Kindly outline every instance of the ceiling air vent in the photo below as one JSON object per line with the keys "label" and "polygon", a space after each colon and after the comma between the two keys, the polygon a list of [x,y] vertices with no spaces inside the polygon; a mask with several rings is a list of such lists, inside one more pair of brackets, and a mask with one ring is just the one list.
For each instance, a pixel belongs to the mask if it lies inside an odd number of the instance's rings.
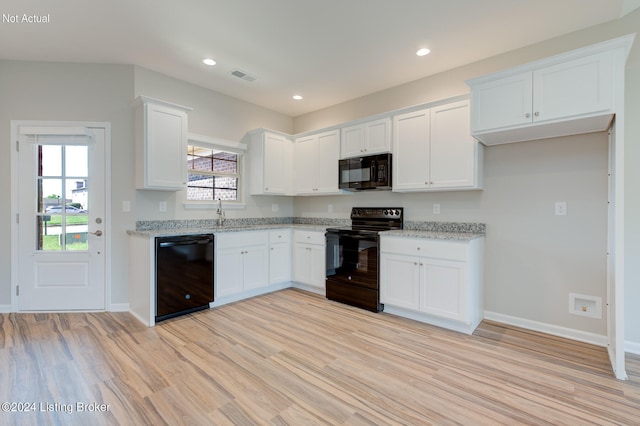
{"label": "ceiling air vent", "polygon": [[256,81],[256,77],[238,69],[234,69],[231,73],[233,76],[244,80],[250,82]]}

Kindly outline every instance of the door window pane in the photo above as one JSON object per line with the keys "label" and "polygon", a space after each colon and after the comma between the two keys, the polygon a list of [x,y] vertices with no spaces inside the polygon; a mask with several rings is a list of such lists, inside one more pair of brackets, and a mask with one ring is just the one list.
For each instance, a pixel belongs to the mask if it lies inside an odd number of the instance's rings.
{"label": "door window pane", "polygon": [[37,238],[36,249],[42,251],[67,251],[88,250],[88,158],[88,146],[40,145],[38,149],[37,203],[36,220]]}

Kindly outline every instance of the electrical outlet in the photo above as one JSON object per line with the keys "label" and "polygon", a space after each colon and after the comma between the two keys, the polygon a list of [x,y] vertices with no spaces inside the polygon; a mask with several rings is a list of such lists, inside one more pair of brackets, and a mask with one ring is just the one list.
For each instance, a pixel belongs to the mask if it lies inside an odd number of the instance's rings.
{"label": "electrical outlet", "polygon": [[278,212],[279,210],[279,204],[275,203],[273,203],[272,206],[272,212]]}
{"label": "electrical outlet", "polygon": [[122,211],[125,212],[130,212],[131,210],[131,205],[130,201],[122,201]]}
{"label": "electrical outlet", "polygon": [[567,215],[567,202],[563,201],[559,201],[555,203],[555,215],[559,216],[563,216]]}
{"label": "electrical outlet", "polygon": [[440,204],[433,204],[433,214],[440,214]]}
{"label": "electrical outlet", "polygon": [[167,202],[165,201],[160,201],[159,204],[159,212],[167,212]]}
{"label": "electrical outlet", "polygon": [[328,208],[327,209],[328,213],[333,213],[333,206],[332,204],[328,204]]}

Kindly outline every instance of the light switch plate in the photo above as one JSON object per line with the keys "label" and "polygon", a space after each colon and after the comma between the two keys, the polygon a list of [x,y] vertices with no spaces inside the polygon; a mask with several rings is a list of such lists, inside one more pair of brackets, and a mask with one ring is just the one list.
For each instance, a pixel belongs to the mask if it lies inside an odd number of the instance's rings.
{"label": "light switch plate", "polygon": [[433,214],[440,214],[440,204],[433,204]]}
{"label": "light switch plate", "polygon": [[563,201],[559,201],[555,203],[555,215],[559,216],[563,216],[567,215],[567,202]]}

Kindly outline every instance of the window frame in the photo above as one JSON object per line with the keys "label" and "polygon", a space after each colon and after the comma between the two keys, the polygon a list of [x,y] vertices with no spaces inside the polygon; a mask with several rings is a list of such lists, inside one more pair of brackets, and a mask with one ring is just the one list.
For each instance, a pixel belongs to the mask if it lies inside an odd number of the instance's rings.
{"label": "window frame", "polygon": [[[188,146],[195,146],[203,148],[223,151],[233,153],[238,155],[237,166],[237,200],[223,200],[222,204],[225,209],[246,209],[246,204],[244,199],[245,177],[245,161],[247,146],[245,143],[230,141],[224,139],[189,133],[187,143],[187,176],[193,169],[188,168]],[[191,200],[187,199],[187,187],[183,192],[184,199],[183,206],[186,210],[193,209],[216,209],[218,205],[218,200]]]}

